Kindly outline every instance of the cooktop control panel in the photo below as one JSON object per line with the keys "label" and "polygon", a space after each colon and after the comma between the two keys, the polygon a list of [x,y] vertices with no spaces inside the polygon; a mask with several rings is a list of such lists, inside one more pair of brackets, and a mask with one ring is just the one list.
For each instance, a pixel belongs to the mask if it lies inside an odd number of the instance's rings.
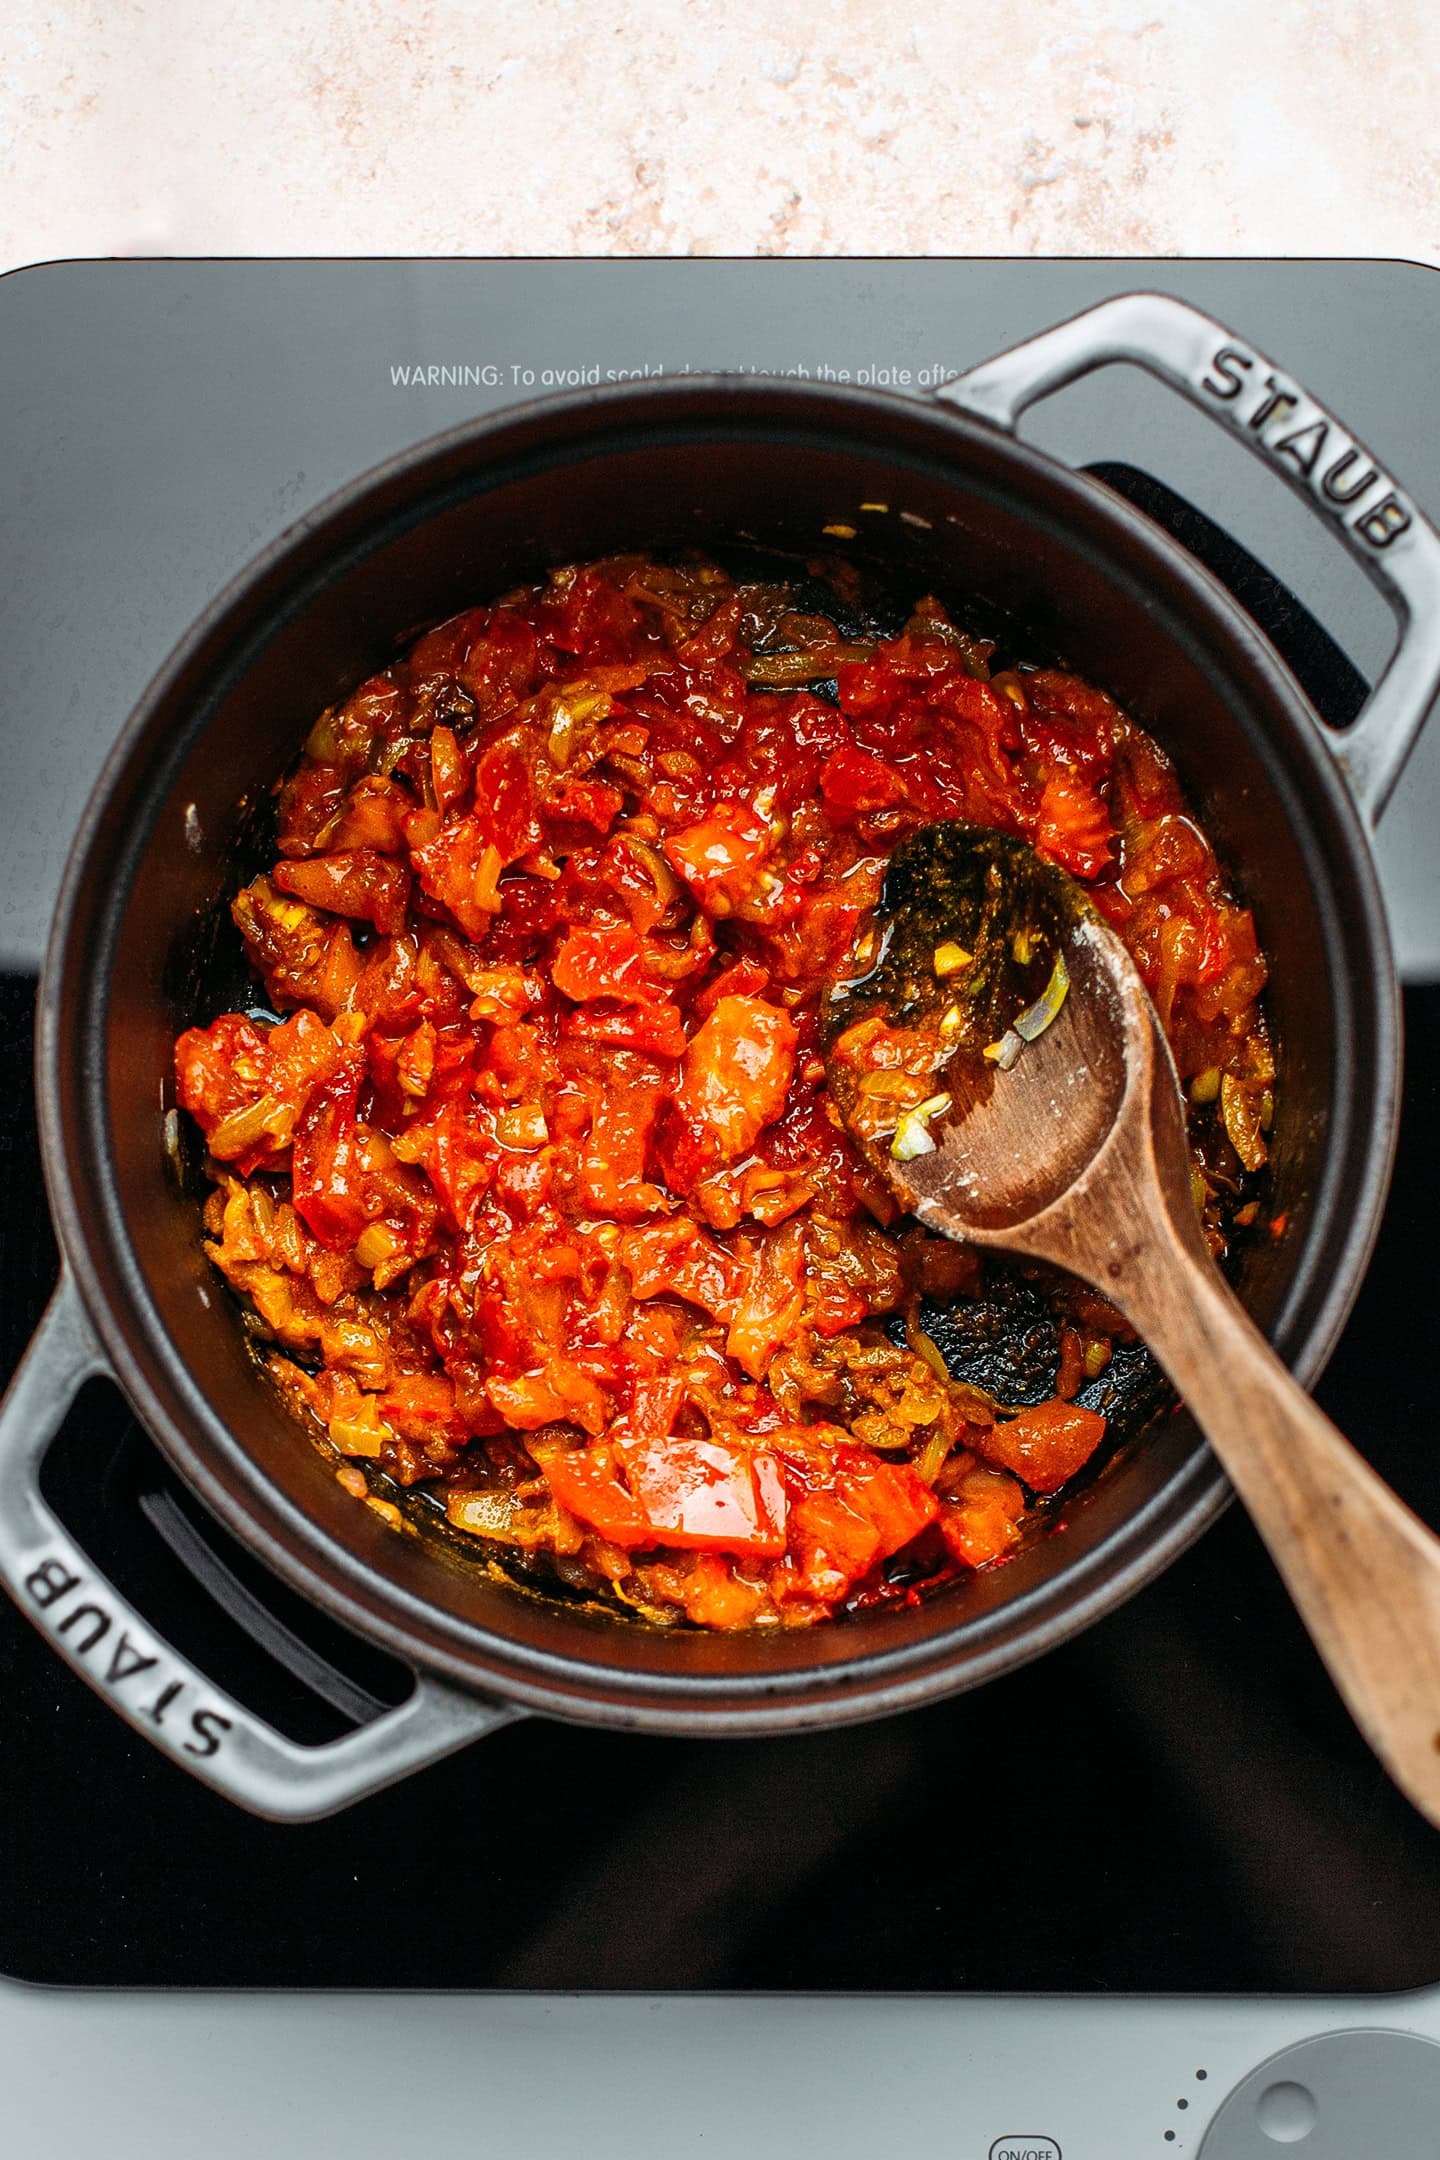
{"label": "cooktop control panel", "polygon": [[633,2154],[638,2123],[664,2123],[668,2160],[703,2160],[741,2146],[748,2160],[794,2160],[798,2152],[855,2160],[903,2150],[950,2160],[1210,2160],[1308,2160],[1440,2160],[1440,2000],[1429,1994],[1374,2000],[1066,1998],[631,1996],[226,1993],[20,1989],[0,1982],[0,2080],[6,2095],[7,2150],[69,2153],[95,2146],[110,2160],[193,2160],[199,2123],[205,2160],[312,2160],[317,2148],[368,2160],[402,2151],[448,2160],[515,2151],[615,2160]]}

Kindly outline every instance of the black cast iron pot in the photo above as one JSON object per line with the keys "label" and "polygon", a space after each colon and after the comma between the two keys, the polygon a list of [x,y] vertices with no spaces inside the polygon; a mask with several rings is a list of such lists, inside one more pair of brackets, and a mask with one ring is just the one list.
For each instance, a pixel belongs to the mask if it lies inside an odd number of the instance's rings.
{"label": "black cast iron pot", "polygon": [[[1281,1066],[1272,1190],[1288,1234],[1251,1250],[1237,1287],[1303,1382],[1318,1374],[1370,1256],[1391,1158],[1400,1074],[1396,983],[1367,835],[1440,682],[1440,539],[1350,435],[1248,344],[1177,301],[1140,294],[1099,307],[949,385],[929,401],[752,378],[663,380],[538,403],[435,439],[365,477],[293,528],[223,594],[151,686],[108,763],[70,857],[43,981],[38,1067],[46,1177],[64,1259],[64,1279],[0,1416],[0,1568],[14,1597],[79,1672],[176,1760],[258,1813],[298,1820],[328,1813],[526,1710],[650,1731],[768,1733],[879,1716],[990,1679],[1071,1635],[1147,1582],[1216,1515],[1228,1488],[1188,1418],[1171,1417],[1068,1506],[1064,1531],[921,1606],[805,1631],[723,1636],[649,1630],[510,1591],[355,1506],[264,1384],[200,1244],[195,1201],[178,1187],[162,1138],[175,1033],[214,1012],[186,1010],[187,957],[223,889],[243,810],[287,766],[315,713],[393,657],[408,632],[569,559],[739,535],[803,550],[829,525],[858,525],[905,590],[981,593],[1048,631],[1075,668],[1109,688],[1168,748],[1257,914]],[[38,1495],[38,1463],[76,1387],[94,1371],[111,1371],[175,1469],[231,1531],[317,1604],[410,1662],[419,1677],[409,1702],[330,1747],[298,1748],[204,1679],[102,1580]],[[1330,741],[1290,674],[1224,590],[1171,540],[1105,488],[1014,441],[1018,411],[1093,366],[1119,358],[1147,365],[1231,428],[1311,501],[1382,586],[1404,625],[1396,660],[1354,729]]]}

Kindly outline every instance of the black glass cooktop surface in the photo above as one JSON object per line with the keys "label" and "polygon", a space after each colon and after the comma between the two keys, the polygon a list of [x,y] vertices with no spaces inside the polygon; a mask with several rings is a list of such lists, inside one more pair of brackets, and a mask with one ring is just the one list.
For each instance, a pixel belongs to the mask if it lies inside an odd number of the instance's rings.
{"label": "black glass cooktop surface", "polygon": [[[146,1987],[1168,1991],[1388,1992],[1440,1980],[1440,1841],[1392,1790],[1342,1711],[1252,1529],[1235,1509],[1157,1583],[1074,1642],[980,1692],[870,1726],[783,1740],[696,1743],[523,1722],[330,1821],[294,1829],[257,1822],[186,1778],[114,1717],[0,1598],[0,1972],[44,1983]],[[318,1618],[208,1523],[106,1383],[83,1393],[46,1465],[46,1493],[98,1562],[204,1668],[298,1739],[323,1741],[405,1691],[398,1667]],[[1440,1526],[1440,1458],[1435,1445],[1433,1216],[1440,1191],[1440,985],[1407,991],[1408,1061],[1399,1165],[1377,1255],[1319,1398],[1412,1504]],[[0,1375],[13,1368],[47,1296],[56,1263],[40,1180],[30,1070],[33,976],[0,975]],[[1228,578],[1331,719],[1353,718],[1365,689],[1353,666],[1290,596],[1204,518],[1132,469],[1110,465],[1103,472]]]}

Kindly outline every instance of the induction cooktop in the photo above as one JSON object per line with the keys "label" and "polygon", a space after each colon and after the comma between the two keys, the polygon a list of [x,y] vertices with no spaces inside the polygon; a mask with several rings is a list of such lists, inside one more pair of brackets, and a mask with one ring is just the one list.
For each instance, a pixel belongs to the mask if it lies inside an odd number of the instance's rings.
{"label": "induction cooktop", "polygon": [[[1405,2151],[1440,2152],[1440,1840],[1390,1787],[1340,1708],[1250,1525],[1236,1508],[1156,1584],[1069,1645],[978,1693],[867,1727],[782,1740],[689,1743],[525,1721],[329,1821],[297,1828],[256,1821],[186,1778],[121,1725],[7,1604],[0,1608],[0,1974],[62,1992],[0,1991],[0,2062],[61,2151],[104,2131],[108,2151],[309,2150],[316,2124],[360,2159],[422,2122],[427,2150],[614,2148],[656,2134],[685,2150],[860,2150],[896,2130],[994,2160],[1158,2151],[1349,2153],[1358,2120]],[[45,922],[82,798],[147,676],[224,577],[337,483],[442,426],[572,382],[721,366],[852,379],[911,393],[1107,294],[1148,285],[1190,297],[1268,348],[1355,427],[1433,515],[1440,505],[1427,359],[1440,324],[1440,279],[1409,264],[779,263],[399,263],[56,264],[0,282],[0,462],[13,508],[0,539],[0,726],[8,772],[0,882],[0,1369],[11,1371],[55,1279],[29,1085],[30,1024]],[[405,1694],[401,1668],[314,1614],[222,1534],[174,1478],[113,1388],[82,1393],[46,1465],[46,1495],[96,1562],[214,1677],[302,1742],[334,1738]],[[1112,369],[1045,407],[1030,436],[1128,495],[1224,578],[1274,639],[1327,719],[1352,719],[1386,653],[1386,616],[1334,545],[1272,481],[1151,385]],[[1419,1512],[1440,1526],[1430,1359],[1440,1083],[1440,739],[1419,749],[1384,827],[1381,864],[1407,986],[1409,1047],[1400,1161],[1376,1260],[1319,1398]]]}

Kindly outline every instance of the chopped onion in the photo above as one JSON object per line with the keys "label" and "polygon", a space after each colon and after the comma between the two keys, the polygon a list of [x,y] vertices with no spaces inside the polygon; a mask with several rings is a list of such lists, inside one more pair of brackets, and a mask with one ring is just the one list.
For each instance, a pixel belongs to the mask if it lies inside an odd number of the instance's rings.
{"label": "chopped onion", "polygon": [[1222,1115],[1227,1135],[1246,1171],[1255,1172],[1266,1163],[1268,1152],[1262,1133],[1263,1098],[1234,1075],[1227,1073],[1222,1076],[1220,1095]]}
{"label": "chopped onion", "polygon": [[914,1465],[915,1473],[925,1485],[932,1487],[944,1466],[954,1444],[953,1438],[938,1426],[932,1431]]}
{"label": "chopped onion", "polygon": [[210,1152],[217,1160],[234,1160],[263,1139],[269,1139],[281,1145],[280,1134],[289,1137],[287,1127],[293,1128],[295,1117],[292,1108],[266,1093],[253,1103],[232,1112],[213,1127],[209,1142]]}
{"label": "chopped onion", "polygon": [[497,847],[492,844],[486,846],[475,874],[472,893],[473,905],[482,912],[498,914],[504,905],[497,886],[505,863]]}
{"label": "chopped onion", "polygon": [[349,1457],[379,1458],[385,1440],[394,1436],[379,1415],[374,1394],[363,1394],[353,1407],[343,1408],[328,1420],[329,1437],[339,1452]]}
{"label": "chopped onion", "polygon": [[1053,1023],[1064,1003],[1070,984],[1063,954],[1057,954],[1050,978],[1043,992],[1014,1022],[1013,1031],[1027,1042],[1033,1042]]}
{"label": "chopped onion", "polygon": [[517,1509],[513,1494],[492,1489],[466,1492],[453,1492],[447,1497],[446,1511],[452,1526],[471,1534],[505,1540],[513,1536],[513,1522]]}
{"label": "chopped onion", "polygon": [[539,1104],[522,1104],[507,1109],[495,1119],[495,1136],[502,1146],[511,1151],[531,1152],[545,1145],[550,1137],[543,1109]]}
{"label": "chopped onion", "polygon": [[755,655],[741,664],[739,671],[746,682],[762,687],[781,688],[832,678],[839,666],[869,659],[875,650],[873,644],[837,642],[827,648]]}
{"label": "chopped onion", "polygon": [[937,1377],[948,1384],[950,1375],[942,1354],[932,1338],[915,1324],[910,1324],[906,1330],[907,1340],[911,1348],[918,1354]]}
{"label": "chopped onion", "polygon": [[1087,1342],[1083,1358],[1083,1366],[1088,1379],[1096,1379],[1110,1361],[1112,1354],[1112,1346],[1106,1338],[1094,1337]]}
{"label": "chopped onion", "polygon": [[995,1064],[1000,1071],[1010,1071],[1025,1047],[1025,1039],[1012,1027],[999,1041],[985,1046],[982,1055]]}
{"label": "chopped onion", "polygon": [[373,1272],[395,1257],[404,1245],[404,1237],[390,1226],[382,1222],[370,1222],[360,1235],[355,1246],[355,1257],[361,1266]]}
{"label": "chopped onion", "polygon": [[898,1122],[890,1147],[892,1157],[901,1161],[908,1161],[927,1153],[936,1151],[936,1143],[918,1112],[904,1112]]}
{"label": "chopped onion", "polygon": [[935,974],[942,979],[947,978],[972,963],[974,955],[951,939],[942,943],[933,950],[933,966]]}
{"label": "chopped onion", "polygon": [[681,884],[661,853],[649,840],[630,830],[624,836],[626,850],[642,865],[654,885],[657,905],[664,911],[681,893]]}
{"label": "chopped onion", "polygon": [[952,1097],[942,1091],[913,1108],[902,1113],[897,1123],[890,1150],[894,1158],[904,1161],[935,1150],[936,1143],[928,1130],[927,1120],[950,1109]]}

